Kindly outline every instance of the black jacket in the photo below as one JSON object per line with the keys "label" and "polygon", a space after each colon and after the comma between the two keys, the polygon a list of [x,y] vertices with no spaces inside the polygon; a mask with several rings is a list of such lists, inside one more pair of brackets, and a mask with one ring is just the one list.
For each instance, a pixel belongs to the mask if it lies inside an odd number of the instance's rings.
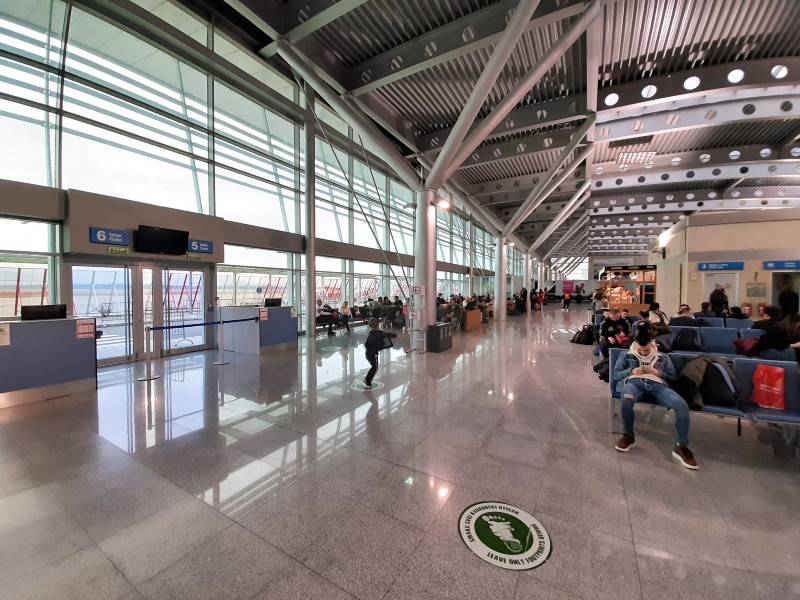
{"label": "black jacket", "polygon": [[709,300],[712,311],[719,317],[721,317],[723,312],[729,308],[727,295],[721,290],[716,289],[710,293]]}
{"label": "black jacket", "polygon": [[369,332],[366,340],[364,344],[366,351],[370,354],[377,354],[384,349],[384,338],[395,338],[397,334],[383,331],[379,329],[374,329]]}
{"label": "black jacket", "polygon": [[607,318],[602,321],[600,329],[600,334],[601,338],[606,339],[610,337],[614,337],[621,333],[627,336],[630,335],[630,329],[627,321],[621,318],[617,321]]}

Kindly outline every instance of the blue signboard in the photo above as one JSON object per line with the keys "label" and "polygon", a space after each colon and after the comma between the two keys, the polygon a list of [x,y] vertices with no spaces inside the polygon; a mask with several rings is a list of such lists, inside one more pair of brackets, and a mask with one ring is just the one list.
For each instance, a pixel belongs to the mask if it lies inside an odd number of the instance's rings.
{"label": "blue signboard", "polygon": [[213,242],[204,240],[198,240],[188,239],[188,251],[195,253],[202,253],[213,254]]}
{"label": "blue signboard", "polygon": [[704,262],[698,263],[698,271],[737,271],[744,270],[744,261],[739,261],[737,262]]}
{"label": "blue signboard", "polygon": [[120,230],[96,227],[90,227],[90,242],[100,244],[110,245],[129,246],[129,232],[125,230]]}
{"label": "blue signboard", "polygon": [[800,259],[795,261],[764,261],[763,266],[764,270],[800,270]]}

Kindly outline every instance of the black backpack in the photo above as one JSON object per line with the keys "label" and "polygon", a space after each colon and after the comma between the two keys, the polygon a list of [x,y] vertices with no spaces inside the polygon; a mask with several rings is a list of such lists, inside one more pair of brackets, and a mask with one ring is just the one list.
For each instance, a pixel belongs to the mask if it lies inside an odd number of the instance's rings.
{"label": "black backpack", "polygon": [[728,407],[735,407],[737,404],[738,394],[728,374],[723,366],[712,362],[706,368],[699,390],[704,405],[708,405]]}
{"label": "black backpack", "polygon": [[591,325],[584,325],[581,330],[576,333],[571,340],[572,344],[573,343],[584,345],[594,345],[594,334],[593,329]]}
{"label": "black backpack", "polygon": [[593,366],[593,370],[598,376],[601,380],[605,382],[609,382],[609,358],[605,358]]}
{"label": "black backpack", "polygon": [[671,343],[672,350],[685,351],[697,351],[701,349],[701,345],[698,339],[697,332],[691,328],[687,328],[678,331]]}

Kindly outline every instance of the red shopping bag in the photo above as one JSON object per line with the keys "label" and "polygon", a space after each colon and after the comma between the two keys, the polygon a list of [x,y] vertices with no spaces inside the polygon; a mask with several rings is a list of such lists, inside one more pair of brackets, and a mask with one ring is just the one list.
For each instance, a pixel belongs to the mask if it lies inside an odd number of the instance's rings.
{"label": "red shopping bag", "polygon": [[753,392],[750,401],[762,407],[785,410],[784,391],[784,370],[779,367],[758,364],[752,380],[753,386]]}

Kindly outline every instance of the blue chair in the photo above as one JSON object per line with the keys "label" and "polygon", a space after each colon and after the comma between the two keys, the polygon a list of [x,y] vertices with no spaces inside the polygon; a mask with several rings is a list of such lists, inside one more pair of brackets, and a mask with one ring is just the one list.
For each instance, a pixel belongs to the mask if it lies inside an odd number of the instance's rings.
{"label": "blue chair", "polygon": [[[755,360],[744,358],[738,358],[734,361],[734,371],[739,389],[741,400],[748,415],[757,420],[779,423],[785,423],[800,424],[800,379],[798,375],[798,367],[796,362],[782,361]],[[752,379],[759,364],[779,367],[784,370],[784,390],[785,410],[768,409],[752,405],[746,405],[750,400],[753,390]]]}
{"label": "blue chair", "polygon": [[683,330],[688,329],[694,329],[698,340],[702,344],[702,328],[698,327],[682,326],[670,326],[670,333],[672,334],[670,337],[670,345],[671,347],[678,333]]}
{"label": "blue chair", "polygon": [[765,330],[757,329],[740,329],[740,337],[743,339],[755,339],[759,338],[767,332]]}
{"label": "blue chair", "polygon": [[728,355],[735,355],[736,351],[734,341],[738,336],[738,330],[728,328],[706,327],[702,329],[701,352]]}
{"label": "blue chair", "polygon": [[629,317],[628,317],[631,322],[631,323],[635,325],[640,319],[641,318],[637,315],[629,315]]}
{"label": "blue chair", "polygon": [[712,327],[725,327],[725,319],[721,318],[701,317]]}
{"label": "blue chair", "polygon": [[729,318],[725,320],[726,322],[726,327],[731,328],[742,329],[746,329],[752,327],[753,323],[752,319],[731,319]]}
{"label": "blue chair", "polygon": [[702,312],[694,312],[693,315],[696,318],[706,318]]}

